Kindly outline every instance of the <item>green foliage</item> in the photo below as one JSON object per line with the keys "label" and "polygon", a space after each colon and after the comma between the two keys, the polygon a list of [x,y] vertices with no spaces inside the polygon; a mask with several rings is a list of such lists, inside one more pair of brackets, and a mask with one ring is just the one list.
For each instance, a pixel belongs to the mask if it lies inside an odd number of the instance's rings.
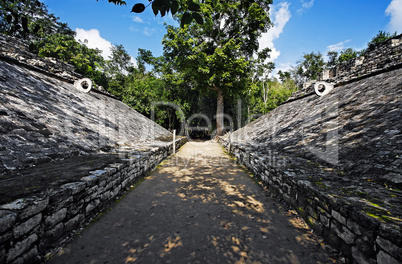
{"label": "green foliage", "polygon": [[57,18],[53,14],[49,14],[44,4],[36,0],[26,0],[22,1],[12,0],[0,1],[0,33],[14,36],[20,38],[31,40],[35,40],[43,38],[50,34],[63,34],[71,36],[74,36],[74,31],[69,28],[67,24],[59,22]]}
{"label": "green foliage", "polygon": [[76,72],[83,74],[83,75],[92,79],[99,85],[107,87],[107,82],[106,77],[100,70],[104,64],[104,61],[101,55],[100,56],[101,51],[96,49],[90,49],[85,45],[76,41],[72,36],[60,34],[52,34],[38,41],[32,42],[31,47],[32,51],[43,57],[52,57],[73,65],[75,66]]}
{"label": "green foliage", "polygon": [[392,34],[388,32],[383,31],[379,31],[379,33],[375,36],[373,37],[371,41],[367,44],[369,49],[373,49],[374,47],[380,43],[381,43],[389,39],[393,38],[397,36],[397,32],[394,32],[394,34]]}
{"label": "green foliage", "polygon": [[291,94],[297,90],[297,87],[295,83],[291,78],[288,78],[282,83],[275,79],[273,79],[251,84],[250,89],[245,92],[243,96],[246,100],[247,110],[246,116],[248,117],[248,122],[252,121],[256,117],[260,116],[261,114],[265,114],[274,109],[284,102],[289,98]]}
{"label": "green foliage", "polygon": [[[198,1],[188,0],[149,0],[149,4],[145,5],[142,3],[137,3],[132,7],[131,12],[137,13],[141,13],[145,11],[147,7],[151,5],[153,13],[154,13],[156,17],[159,13],[163,17],[170,12],[174,15],[179,14],[181,15],[181,27],[191,23],[193,20],[200,24],[204,24],[204,20],[203,16],[205,15],[201,10],[201,5],[205,3],[211,5],[214,1],[202,1],[202,3]],[[118,5],[126,5],[126,1],[116,0],[109,0],[109,2]]]}
{"label": "green foliage", "polygon": [[341,51],[341,52],[338,59],[339,63],[345,62],[355,58],[358,56],[358,52],[352,48],[348,48],[346,49]]}
{"label": "green foliage", "polygon": [[328,61],[326,65],[327,68],[330,69],[335,68],[339,63],[338,58],[338,54],[339,56],[338,52],[334,51],[330,51],[327,53]]}
{"label": "green foliage", "polygon": [[293,71],[293,74],[296,82],[298,86],[300,86],[305,82],[309,80],[316,80],[321,72],[323,71],[325,64],[322,54],[319,51],[318,53],[310,52],[312,53],[304,54],[302,59],[298,61],[296,66]]}
{"label": "green foliage", "polygon": [[[246,1],[242,2],[228,0],[224,1],[215,1],[215,3],[206,3],[199,5],[200,11],[207,15],[204,24],[192,23],[188,12],[178,17],[182,22],[182,28],[176,28],[172,26],[167,26],[167,33],[162,42],[164,46],[164,57],[181,76],[192,87],[206,95],[213,92],[217,97],[217,116],[223,116],[223,98],[234,96],[246,88],[247,79],[251,76],[255,67],[267,58],[267,50],[259,54],[258,60],[254,60],[253,55],[258,49],[258,38],[262,33],[267,31],[271,24],[268,13],[270,1]],[[218,135],[222,132],[222,120],[217,119]],[[194,6],[194,11],[199,8]]]}

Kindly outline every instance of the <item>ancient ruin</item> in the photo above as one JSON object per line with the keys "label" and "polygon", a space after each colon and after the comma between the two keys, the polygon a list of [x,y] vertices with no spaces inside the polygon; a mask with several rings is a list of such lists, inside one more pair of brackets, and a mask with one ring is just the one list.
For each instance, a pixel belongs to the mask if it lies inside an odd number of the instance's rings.
{"label": "ancient ruin", "polygon": [[400,35],[366,52],[365,56],[341,65],[329,72],[324,72],[321,80],[335,86],[327,95],[317,94],[314,88],[315,81],[306,84],[304,88],[293,94],[286,103],[255,121],[227,136],[220,139],[221,143],[246,167],[277,192],[301,214],[311,227],[352,260],[358,263],[400,263],[402,259],[402,148],[402,36]]}

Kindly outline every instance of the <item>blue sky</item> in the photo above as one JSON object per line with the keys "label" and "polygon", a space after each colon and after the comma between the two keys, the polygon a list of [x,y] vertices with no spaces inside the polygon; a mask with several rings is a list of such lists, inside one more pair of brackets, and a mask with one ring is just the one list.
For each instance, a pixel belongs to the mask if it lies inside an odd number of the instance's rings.
{"label": "blue sky", "polygon": [[[271,7],[270,16],[274,25],[260,40],[260,48],[267,47],[272,48],[271,59],[276,64],[276,71],[280,69],[286,70],[306,53],[318,51],[325,54],[330,50],[340,50],[351,47],[358,50],[365,48],[367,42],[381,30],[385,31],[402,33],[402,0],[293,0],[275,1]],[[122,44],[132,57],[137,57],[138,48],[148,49],[156,56],[162,55],[163,49],[161,43],[165,30],[163,23],[178,25],[169,15],[163,18],[154,16],[150,7],[141,14],[130,13],[131,7],[136,3],[141,2],[146,4],[149,0],[127,0],[128,6],[116,6],[105,0],[42,0],[48,7],[49,11],[59,17],[61,22],[67,22],[69,26],[77,31],[77,39],[87,39],[89,47],[97,47],[104,51],[105,58],[109,54],[108,50],[112,44]]]}

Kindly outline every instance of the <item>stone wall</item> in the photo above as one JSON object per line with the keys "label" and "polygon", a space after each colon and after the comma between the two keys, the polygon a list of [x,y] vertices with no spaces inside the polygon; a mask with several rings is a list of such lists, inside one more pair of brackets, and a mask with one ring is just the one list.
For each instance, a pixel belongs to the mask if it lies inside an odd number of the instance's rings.
{"label": "stone wall", "polygon": [[[401,67],[402,63],[402,33],[394,38],[388,40],[368,50],[361,56],[355,59],[341,63],[332,69],[325,69],[317,80],[328,82],[334,84],[335,86],[347,83],[386,71]],[[317,81],[314,80],[304,83],[302,88],[291,96],[287,101],[291,101],[304,96],[314,94],[314,89],[313,85]]]}
{"label": "stone wall", "polygon": [[172,136],[170,132],[118,100],[99,93],[85,93],[78,90],[71,84],[48,75],[0,59],[0,176],[9,173],[15,173],[19,170],[37,165],[71,157],[86,155],[103,151],[108,152],[124,147],[143,148],[145,144],[152,145],[158,138]]}
{"label": "stone wall", "polygon": [[341,251],[353,263],[402,263],[402,121],[402,69],[398,68],[335,87],[330,93],[321,97],[315,94],[304,96],[284,104],[242,128],[220,139],[221,144],[226,147],[233,156],[253,173],[257,179],[276,191],[283,199],[292,205],[313,229],[333,246]]}
{"label": "stone wall", "polygon": [[[402,263],[402,227],[364,210],[365,206],[364,202],[354,197],[345,197],[327,191],[330,187],[321,182],[314,182],[308,175],[313,174],[318,178],[325,178],[325,173],[311,170],[310,169],[293,171],[283,169],[279,163],[287,157],[276,153],[275,157],[263,155],[250,146],[234,143],[230,147],[230,154],[236,157],[237,161],[251,171],[257,178],[265,183],[296,210],[315,231],[319,235],[323,237],[334,247],[341,251],[351,262],[364,264],[369,263]],[[229,145],[228,140],[220,138],[220,143],[229,151]],[[353,187],[347,183],[344,188]]]}
{"label": "stone wall", "polygon": [[388,40],[370,49],[367,49],[364,55],[354,59],[342,63],[333,69],[325,70],[321,73],[320,80],[321,80],[337,84],[344,83],[370,75],[376,74],[384,70],[394,68],[402,63],[402,33],[394,38]]}
{"label": "stone wall", "polygon": [[[7,204],[0,205],[0,263],[35,263],[44,261],[46,253],[60,242],[69,237],[82,227],[86,225],[95,217],[110,206],[137,181],[153,169],[172,152],[172,143],[167,143],[163,146],[154,148],[147,152],[136,152],[128,153],[127,157],[118,163],[110,164],[101,170],[91,171],[79,181],[67,183],[61,186],[52,189],[40,196],[31,197],[19,199]],[[176,149],[186,142],[186,138],[176,139]]]}
{"label": "stone wall", "polygon": [[2,59],[11,60],[24,66],[33,69],[42,73],[47,74],[53,75],[64,80],[72,83],[76,80],[83,78],[83,76],[79,74],[74,71],[74,66],[51,58],[42,58],[34,54],[29,51],[29,44],[22,40],[8,35],[0,34],[0,56]]}

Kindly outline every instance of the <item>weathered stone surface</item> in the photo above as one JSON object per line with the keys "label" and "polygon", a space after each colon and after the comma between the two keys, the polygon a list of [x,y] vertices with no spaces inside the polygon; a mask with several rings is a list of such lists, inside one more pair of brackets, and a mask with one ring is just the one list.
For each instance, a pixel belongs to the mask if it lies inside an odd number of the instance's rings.
{"label": "weathered stone surface", "polygon": [[33,248],[23,255],[12,262],[12,264],[18,264],[35,263],[39,263],[41,259],[38,254],[38,250],[36,246],[33,247]]}
{"label": "weathered stone surface", "polygon": [[18,216],[20,220],[21,219],[24,219],[33,215],[37,214],[45,209],[49,202],[48,198],[42,199],[41,199],[33,197],[34,198],[27,198],[15,200],[14,202],[8,203],[9,204],[0,205],[0,208],[17,212],[19,212]]}
{"label": "weathered stone surface", "polygon": [[85,219],[84,215],[80,214],[70,220],[65,223],[65,231],[68,232],[69,232],[77,228],[83,223]]}
{"label": "weathered stone surface", "polygon": [[87,213],[88,213],[94,209],[100,204],[100,200],[98,199],[97,199],[93,201],[88,204],[85,210],[86,212]]}
{"label": "weathered stone surface", "polygon": [[95,185],[98,181],[98,177],[94,175],[89,175],[91,176],[88,176],[81,178],[81,181],[85,182],[88,185],[86,186],[91,186]]}
{"label": "weathered stone surface", "polygon": [[379,253],[377,255],[377,263],[382,264],[402,264],[402,262],[397,260],[385,252],[383,251],[379,251]]}
{"label": "weathered stone surface", "polygon": [[379,231],[380,236],[386,238],[391,241],[395,244],[398,245],[402,245],[402,229],[400,226],[393,224],[382,223],[380,227],[380,233]]}
{"label": "weathered stone surface", "polygon": [[116,99],[97,93],[82,93],[76,90],[72,84],[61,81],[40,73],[0,60],[0,75],[8,81],[0,82],[1,97],[0,95],[1,110],[7,114],[0,119],[0,144],[5,149],[0,151],[0,156],[3,162],[0,166],[0,173],[10,173],[37,164],[72,156],[85,155],[103,150],[114,150],[118,146],[129,146],[134,149],[140,143],[146,145],[155,144],[163,144],[155,138],[170,136],[170,132]]}
{"label": "weathered stone surface", "polygon": [[0,233],[2,233],[11,228],[15,222],[17,217],[17,214],[10,211],[4,210],[0,210]]}
{"label": "weathered stone surface", "polygon": [[363,264],[375,264],[377,263],[375,259],[368,258],[363,254],[355,247],[352,247],[352,256],[356,263]]}
{"label": "weathered stone surface", "polygon": [[1,235],[0,236],[0,244],[2,244],[6,242],[8,240],[12,238],[12,231],[9,231]]}
{"label": "weathered stone surface", "polygon": [[84,182],[74,182],[72,183],[68,183],[61,186],[61,188],[65,189],[69,189],[71,190],[71,194],[73,195],[85,189],[86,185],[86,183]]}
{"label": "weathered stone surface", "polygon": [[37,241],[38,237],[36,234],[32,234],[32,235],[22,241],[17,243],[9,249],[7,256],[7,262],[10,262],[18,257],[25,251],[35,242]]}
{"label": "weathered stone surface", "polygon": [[13,229],[13,234],[14,238],[18,238],[21,236],[26,234],[40,224],[40,223],[42,219],[42,214],[39,214],[35,216],[30,218],[26,221],[20,224]]}
{"label": "weathered stone surface", "polygon": [[333,217],[339,222],[343,225],[346,225],[346,218],[343,216],[338,212],[334,210],[333,209],[331,213],[332,217]]}
{"label": "weathered stone surface", "polygon": [[[231,134],[230,150],[239,162],[264,181],[282,197],[290,191],[290,202],[306,221],[317,212],[319,222],[324,228],[318,228],[330,242],[347,256],[353,255],[352,247],[355,248],[355,259],[360,259],[363,253],[368,263],[370,258],[376,257],[376,238],[378,234],[396,246],[402,244],[402,209],[401,205],[402,193],[393,187],[399,186],[402,161],[401,137],[402,125],[400,121],[402,116],[402,62],[401,41],[396,47],[400,50],[389,49],[389,41],[385,50],[380,51],[381,55],[373,65],[382,63],[387,70],[356,79],[352,82],[344,83],[348,76],[340,75],[338,81],[344,84],[336,86],[328,95],[320,97],[313,94],[286,103]],[[219,138],[220,143],[227,149],[229,148],[228,137]],[[364,64],[360,60],[358,72],[364,71]],[[388,252],[384,249],[384,255],[389,253],[395,258],[397,252]],[[258,160],[262,160],[265,164],[262,168]],[[402,34],[397,38],[402,39]]]}
{"label": "weathered stone surface", "polygon": [[63,208],[53,214],[47,217],[46,216],[45,222],[46,228],[50,228],[59,223],[66,217],[67,212],[67,208]]}
{"label": "weathered stone surface", "polygon": [[385,239],[381,237],[378,237],[376,241],[376,242],[381,248],[383,250],[387,252],[395,258],[401,261],[402,261],[402,245],[397,246],[388,240]]}
{"label": "weathered stone surface", "polygon": [[63,223],[59,223],[52,229],[45,232],[41,238],[39,245],[39,251],[46,252],[52,245],[53,244],[60,238],[61,238],[64,232],[64,225]]}

